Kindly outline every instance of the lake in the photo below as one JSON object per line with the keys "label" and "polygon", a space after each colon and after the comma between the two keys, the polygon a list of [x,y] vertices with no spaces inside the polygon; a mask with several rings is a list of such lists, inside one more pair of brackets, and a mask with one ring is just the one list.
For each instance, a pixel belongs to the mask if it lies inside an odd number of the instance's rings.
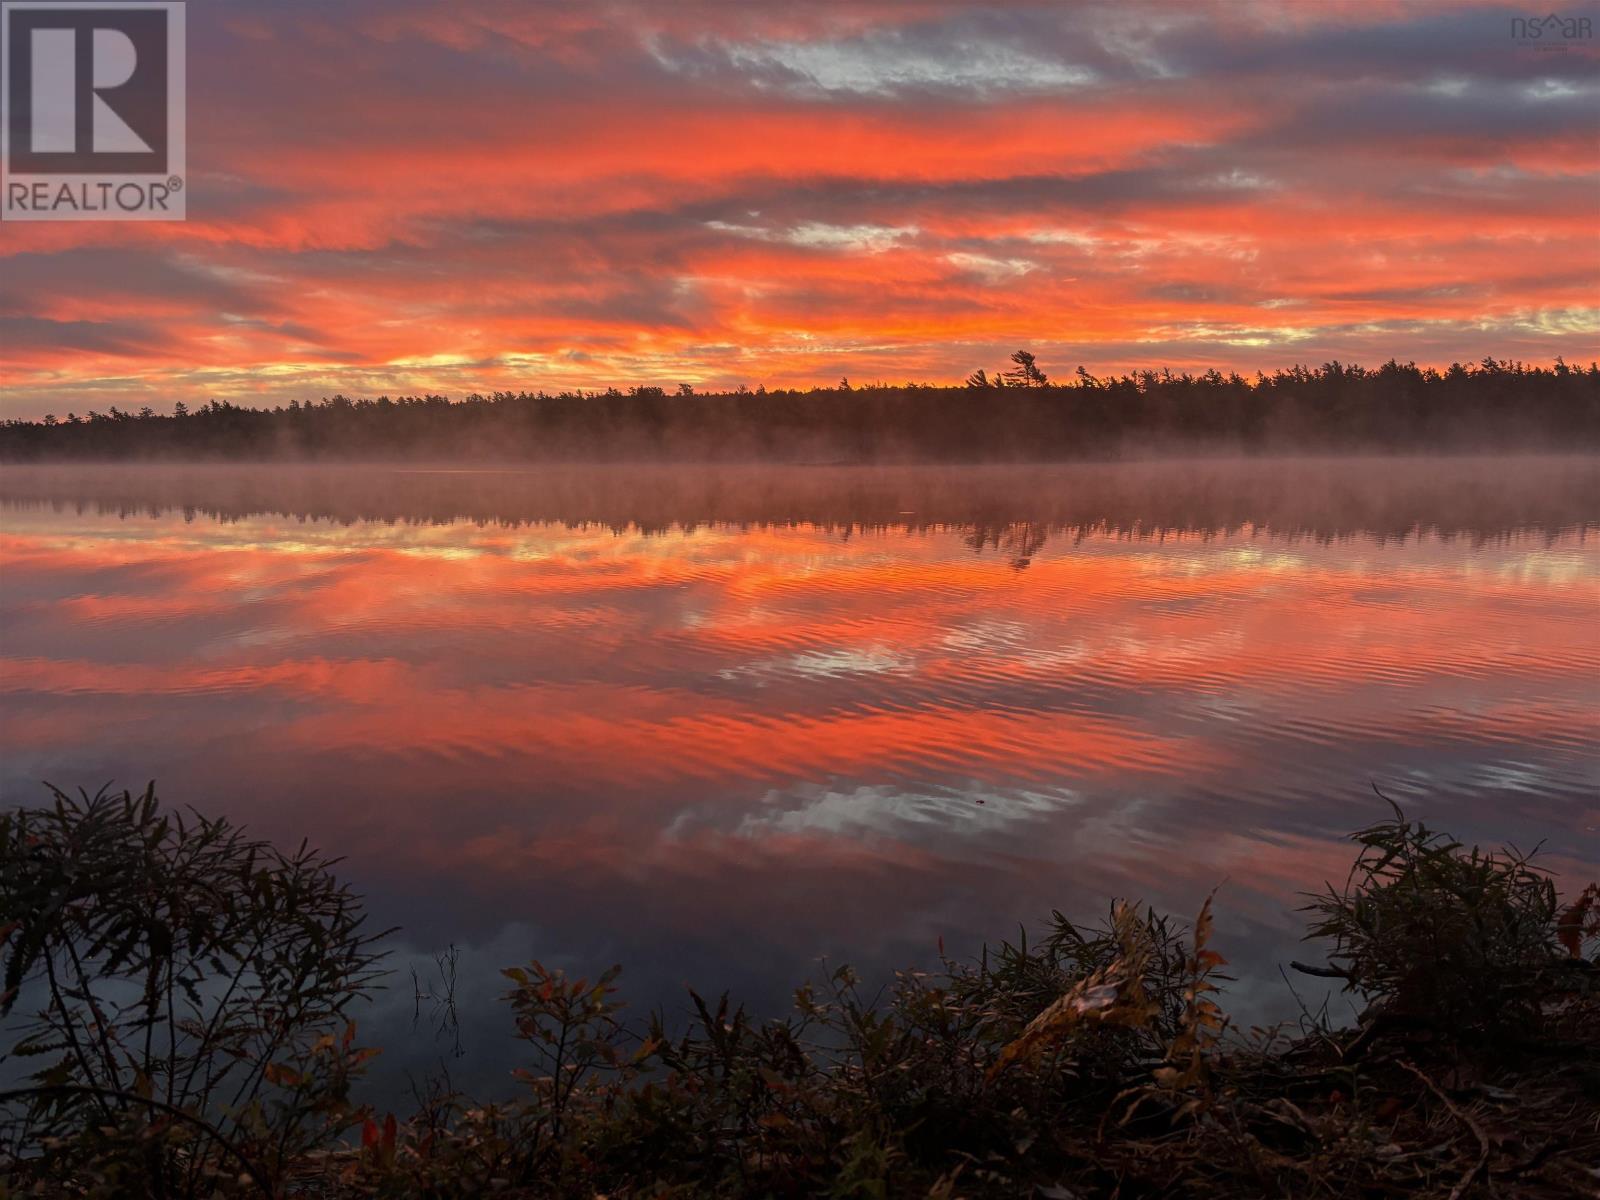
{"label": "lake", "polygon": [[[1292,1016],[1296,1005],[1277,964],[1318,954],[1299,942],[1298,893],[1345,874],[1349,831],[1387,812],[1374,788],[1463,838],[1547,845],[1547,864],[1571,884],[1600,872],[1600,463],[1553,458],[1223,461],[963,468],[567,467],[494,471],[336,466],[5,467],[0,482],[0,787],[9,805],[41,799],[41,779],[69,788],[156,783],[167,802],[228,814],[274,840],[312,842],[340,856],[380,925],[398,925],[394,982],[367,1017],[383,1088],[441,1061],[467,1086],[504,1079],[508,1027],[496,968],[536,957],[588,974],[619,960],[629,1001],[679,1012],[686,983],[774,1011],[821,960],[855,962],[869,975],[975,949],[1057,909],[1092,921],[1119,895],[1189,915],[1217,888],[1217,945],[1234,965],[1229,1007],[1250,1021]],[[458,947],[455,1030],[436,1001],[447,987],[433,956]]]}

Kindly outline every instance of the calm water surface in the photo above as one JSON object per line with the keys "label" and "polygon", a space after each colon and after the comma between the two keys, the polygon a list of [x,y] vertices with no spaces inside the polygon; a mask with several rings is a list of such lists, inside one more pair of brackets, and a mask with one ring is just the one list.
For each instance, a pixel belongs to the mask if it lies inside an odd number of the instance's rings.
{"label": "calm water surface", "polygon": [[[621,960],[626,993],[641,1007],[723,985],[768,1011],[825,956],[875,969],[930,960],[939,939],[959,954],[1056,909],[1091,918],[1116,894],[1190,913],[1219,884],[1219,941],[1240,974],[1233,1003],[1245,1016],[1282,1016],[1294,1006],[1275,966],[1300,948],[1294,893],[1344,873],[1346,831],[1381,814],[1372,784],[1462,836],[1548,845],[1550,866],[1573,878],[1600,870],[1600,473],[1594,461],[1541,459],[921,470],[620,468],[482,472],[341,468],[7,469],[0,483],[0,787],[8,804],[37,798],[41,779],[70,787],[157,780],[163,795],[344,856],[378,921],[401,925],[398,981],[373,1012],[389,1081],[443,1059],[467,1083],[503,1078],[506,1028],[495,968],[535,956],[585,972]],[[413,988],[404,967],[455,944],[462,1047],[413,1022]]]}

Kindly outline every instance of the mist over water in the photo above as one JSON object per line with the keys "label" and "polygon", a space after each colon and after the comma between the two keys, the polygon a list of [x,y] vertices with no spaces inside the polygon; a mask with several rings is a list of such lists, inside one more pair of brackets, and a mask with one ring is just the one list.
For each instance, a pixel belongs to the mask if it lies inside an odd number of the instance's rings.
{"label": "mist over water", "polygon": [[[399,972],[365,1033],[386,1048],[376,1087],[444,1059],[459,1082],[494,1090],[509,1030],[496,969],[534,955],[587,974],[621,960],[625,996],[676,1011],[685,982],[775,1011],[823,955],[874,970],[931,960],[939,939],[959,955],[1056,909],[1090,919],[1121,895],[1191,915],[1219,883],[1217,943],[1240,974],[1231,1008],[1244,1016],[1286,1016],[1294,1005],[1275,968],[1301,949],[1295,894],[1345,870],[1344,834],[1382,811],[1371,784],[1464,839],[1547,841],[1550,867],[1577,878],[1600,868],[1600,467],[1593,458],[1210,461],[1016,468],[566,468],[492,471],[334,466],[8,468],[0,479],[0,800],[35,800],[41,779],[69,787],[156,780],[166,801],[233,815],[259,834],[341,853],[379,924],[401,924]],[[413,1021],[409,961],[459,945],[463,1057]]]}

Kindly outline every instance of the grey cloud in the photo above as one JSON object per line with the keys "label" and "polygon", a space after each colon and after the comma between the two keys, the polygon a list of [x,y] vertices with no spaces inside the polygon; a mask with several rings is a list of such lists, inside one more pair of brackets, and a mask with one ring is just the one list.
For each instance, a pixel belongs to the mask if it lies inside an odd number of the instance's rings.
{"label": "grey cloud", "polygon": [[1408,85],[1373,85],[1354,93],[1346,91],[1312,93],[1290,108],[1289,114],[1261,131],[1239,139],[1236,147],[1244,153],[1259,147],[1286,148],[1304,152],[1313,146],[1320,155],[1351,147],[1406,152],[1425,142],[1457,143],[1481,160],[1493,152],[1516,147],[1524,140],[1558,137],[1592,137],[1596,129],[1596,92],[1587,88],[1545,98],[1532,98],[1525,89],[1506,84],[1481,84],[1465,88],[1457,94]]}
{"label": "grey cloud", "polygon": [[170,340],[155,326],[133,321],[56,320],[25,316],[0,316],[0,343],[14,350],[35,348],[64,349],[129,357],[153,357],[166,352]]}
{"label": "grey cloud", "polygon": [[26,252],[0,258],[7,298],[0,311],[16,311],[12,304],[37,312],[41,298],[121,297],[130,301],[159,300],[194,306],[201,310],[228,310],[257,313],[276,311],[277,305],[258,289],[243,287],[200,265],[187,265],[168,252],[104,247],[74,248],[57,252]]}

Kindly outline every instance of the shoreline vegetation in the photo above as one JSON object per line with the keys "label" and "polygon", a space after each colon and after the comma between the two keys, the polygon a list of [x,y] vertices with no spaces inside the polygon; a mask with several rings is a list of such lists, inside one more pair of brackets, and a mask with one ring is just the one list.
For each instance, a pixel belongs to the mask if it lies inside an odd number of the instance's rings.
{"label": "shoreline vegetation", "polygon": [[95,410],[0,422],[0,461],[266,460],[544,462],[566,461],[767,461],[801,463],[1028,462],[1115,458],[1190,451],[1218,453],[1570,450],[1600,447],[1600,364],[1535,366],[1493,359],[1438,370],[1390,360],[1375,370],[1336,362],[1245,376],[1147,370],[1101,379],[1080,368],[1066,385],[1050,378],[1027,351],[1018,351],[1003,371],[975,371],[963,386],[852,384],[847,378],[831,388],[699,392],[689,384],[556,393],[499,391],[452,401],[442,395],[324,399],[260,410],[220,400],[166,414]]}
{"label": "shoreline vegetation", "polygon": [[1235,1030],[1225,1016],[1226,948],[1214,944],[1210,898],[1190,924],[1120,901],[1094,926],[1053,913],[1041,931],[931,972],[905,971],[874,995],[847,966],[797,990],[791,1016],[760,1023],[731,1001],[691,994],[688,1019],[629,1018],[617,995],[617,966],[583,980],[534,962],[504,970],[509,1020],[521,1042],[517,1099],[486,1105],[437,1085],[420,1091],[413,1114],[376,1113],[351,1101],[351,1086],[377,1048],[362,1048],[349,1010],[385,979],[380,938],[329,860],[305,846],[283,852],[220,820],[162,808],[151,785],[144,793],[52,794],[47,805],[0,813],[1,1070],[0,1195],[115,1197],[1046,1197],[1550,1197],[1594,1194],[1600,1178],[1600,887],[1562,896],[1529,854],[1463,846],[1400,813],[1358,832],[1348,879],[1305,895],[1311,963],[1292,968],[1336,980],[1366,1006],[1354,1027],[1335,1027],[1324,1008],[1282,1028]]}

